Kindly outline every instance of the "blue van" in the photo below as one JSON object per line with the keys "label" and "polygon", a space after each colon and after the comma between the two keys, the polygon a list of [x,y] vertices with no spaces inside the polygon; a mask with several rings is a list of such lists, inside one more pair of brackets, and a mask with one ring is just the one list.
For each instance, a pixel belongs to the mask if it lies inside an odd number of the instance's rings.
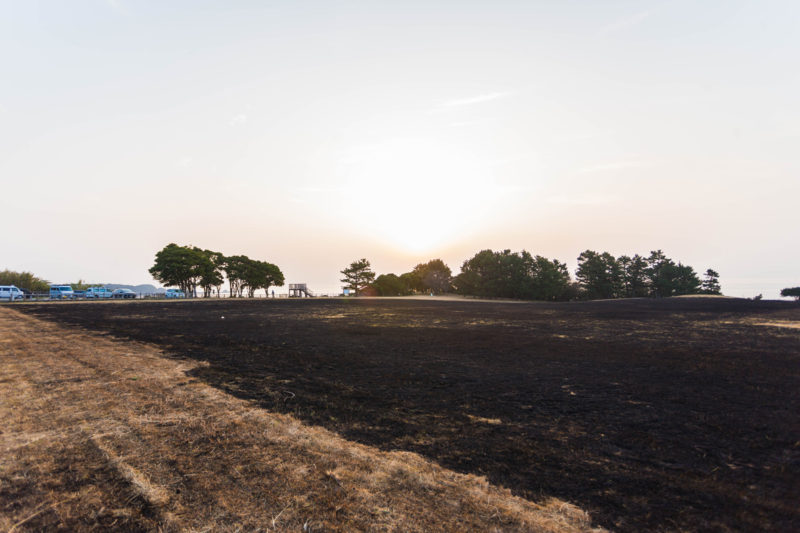
{"label": "blue van", "polygon": [[74,299],[75,295],[73,289],[68,285],[51,285],[49,295],[51,300]]}

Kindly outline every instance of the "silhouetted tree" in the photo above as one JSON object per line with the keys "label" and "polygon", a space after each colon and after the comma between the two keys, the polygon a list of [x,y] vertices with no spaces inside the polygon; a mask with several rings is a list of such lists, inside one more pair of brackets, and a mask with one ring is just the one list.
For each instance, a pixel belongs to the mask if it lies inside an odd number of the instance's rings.
{"label": "silhouetted tree", "polygon": [[616,259],[622,273],[622,294],[619,296],[630,297],[648,297],[647,263],[645,259],[636,253],[633,257],[623,255]]}
{"label": "silhouetted tree", "polygon": [[673,291],[673,281],[675,264],[671,259],[667,258],[660,249],[652,252],[647,260],[647,274],[651,297],[667,297],[672,295]]}
{"label": "silhouetted tree", "polygon": [[344,283],[358,295],[360,291],[372,283],[375,278],[375,274],[371,269],[370,263],[365,257],[359,260],[352,262],[349,267],[339,272],[345,276],[340,280]]}
{"label": "silhouetted tree", "polygon": [[674,268],[674,275],[672,279],[672,296],[700,294],[701,281],[692,267],[688,265],[684,265],[679,262]]}
{"label": "silhouetted tree", "polygon": [[783,297],[793,297],[799,301],[800,301],[800,287],[793,287],[791,288],[786,288],[782,289],[780,295]]}
{"label": "silhouetted tree", "polygon": [[533,256],[528,252],[513,253],[509,250],[498,252],[483,250],[463,263],[460,274],[453,280],[453,284],[460,294],[488,297],[497,297],[527,299],[554,300],[569,299],[575,293],[571,290],[569,274],[565,264],[539,256]]}
{"label": "silhouetted tree", "polygon": [[410,294],[418,290],[423,290],[421,289],[416,289],[421,285],[421,281],[415,272],[410,272],[404,273],[399,276],[399,279],[402,283],[404,287],[404,294]]}
{"label": "silhouetted tree", "polygon": [[712,269],[707,269],[704,275],[704,279],[703,279],[700,292],[704,294],[717,295],[721,295],[721,286],[719,282],[719,273]]}
{"label": "silhouetted tree", "polygon": [[426,263],[417,265],[412,272],[412,281],[415,285],[412,289],[425,292],[442,293],[450,292],[451,287],[452,273],[449,267],[440,259],[433,259]]}
{"label": "silhouetted tree", "polygon": [[571,299],[570,288],[571,280],[566,264],[537,255],[533,257],[526,251],[522,251],[521,256],[527,270],[528,278],[526,285],[525,297],[528,299],[554,301]]}
{"label": "silhouetted tree", "polygon": [[379,275],[372,284],[378,296],[400,296],[409,294],[410,290],[401,278],[391,272],[390,274]]}
{"label": "silhouetted tree", "polygon": [[578,256],[578,267],[576,271],[576,278],[583,286],[589,299],[606,299],[618,297],[622,294],[623,276],[622,270],[616,259],[606,251],[601,254],[591,250],[586,250]]}

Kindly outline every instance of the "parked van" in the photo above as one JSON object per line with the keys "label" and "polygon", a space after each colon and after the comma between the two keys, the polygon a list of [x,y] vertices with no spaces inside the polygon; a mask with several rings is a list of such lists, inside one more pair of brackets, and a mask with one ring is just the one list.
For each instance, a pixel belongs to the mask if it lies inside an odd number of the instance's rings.
{"label": "parked van", "polygon": [[49,294],[51,300],[74,299],[75,297],[73,289],[67,285],[51,285]]}
{"label": "parked van", "polygon": [[20,289],[13,285],[8,286],[0,286],[0,300],[10,300],[8,301],[22,300],[25,298],[24,293]]}
{"label": "parked van", "polygon": [[85,292],[85,298],[89,299],[96,298],[111,298],[112,290],[105,287],[89,287]]}

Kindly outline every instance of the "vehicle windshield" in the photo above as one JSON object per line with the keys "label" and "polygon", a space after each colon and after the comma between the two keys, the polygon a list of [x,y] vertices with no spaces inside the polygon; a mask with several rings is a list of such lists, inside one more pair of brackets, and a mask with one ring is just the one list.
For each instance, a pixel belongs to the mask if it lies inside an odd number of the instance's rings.
{"label": "vehicle windshield", "polygon": [[72,288],[68,286],[60,286],[62,287],[57,287],[57,290],[64,291],[72,291]]}

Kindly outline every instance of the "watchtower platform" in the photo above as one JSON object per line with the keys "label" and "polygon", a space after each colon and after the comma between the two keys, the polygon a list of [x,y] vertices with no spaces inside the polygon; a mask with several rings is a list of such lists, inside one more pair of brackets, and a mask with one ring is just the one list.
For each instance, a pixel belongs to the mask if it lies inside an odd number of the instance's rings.
{"label": "watchtower platform", "polygon": [[298,283],[296,284],[289,284],[289,297],[311,297],[314,295],[308,289],[306,283]]}

